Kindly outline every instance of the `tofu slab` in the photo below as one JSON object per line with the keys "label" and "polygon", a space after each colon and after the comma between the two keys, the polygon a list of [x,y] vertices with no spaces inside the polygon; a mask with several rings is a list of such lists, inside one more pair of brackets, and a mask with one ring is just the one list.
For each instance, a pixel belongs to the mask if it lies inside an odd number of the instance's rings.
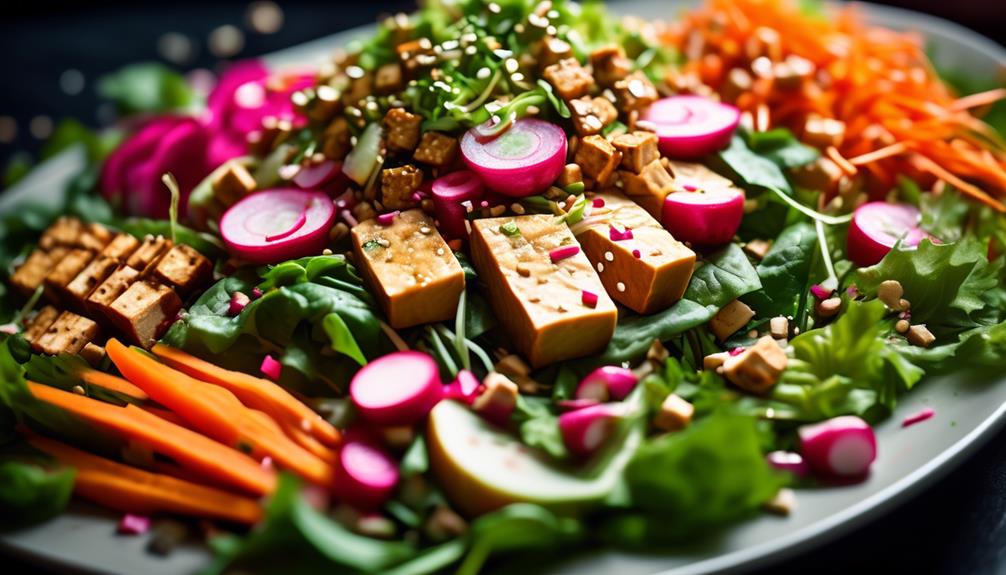
{"label": "tofu slab", "polygon": [[9,282],[16,290],[28,297],[37,287],[43,283],[46,277],[50,272],[55,260],[52,254],[41,249],[35,249],[28,256],[22,265],[21,264],[10,277]]}
{"label": "tofu slab", "polygon": [[209,282],[212,278],[213,266],[210,260],[188,245],[179,244],[170,248],[158,262],[153,273],[155,277],[163,282],[175,287],[183,293],[187,293]]}
{"label": "tofu slab", "polygon": [[131,235],[123,233],[114,237],[102,251],[99,255],[111,257],[123,262],[139,247],[140,243],[136,238]]}
{"label": "tofu slab", "polygon": [[88,295],[115,271],[118,266],[118,261],[114,258],[106,256],[97,256],[64,288],[71,304],[77,308],[82,308]]}
{"label": "tofu slab", "polygon": [[136,342],[145,347],[149,347],[167,328],[175,319],[182,306],[179,296],[170,288],[161,284],[141,280],[131,284],[108,308],[109,317],[116,326],[129,335]]}
{"label": "tofu slab", "polygon": [[171,248],[172,244],[171,240],[167,239],[162,236],[157,236],[147,235],[139,246],[133,252],[129,257],[126,263],[133,268],[142,271],[159,259],[161,255]]}
{"label": "tofu slab", "polygon": [[69,295],[66,290],[66,286],[86,268],[95,255],[89,250],[76,248],[68,251],[53,267],[45,279],[46,290],[55,298],[63,298]]}
{"label": "tofu slab", "polygon": [[57,318],[45,331],[45,332],[32,342],[33,347],[37,352],[50,355],[55,355],[61,353],[77,354],[90,342],[99,336],[100,329],[97,323],[92,320],[68,311],[64,311]]}
{"label": "tofu slab", "polygon": [[[524,355],[535,368],[559,361],[594,354],[604,349],[613,334],[617,318],[617,311],[588,259],[582,252],[553,262],[549,253],[558,248],[578,245],[566,224],[556,223],[553,215],[541,214],[475,220],[472,225],[471,246],[473,260],[482,280],[488,287],[491,304],[495,313],[516,349]],[[583,290],[597,294],[598,300],[593,307],[583,302]],[[510,235],[501,229],[503,225],[519,230],[519,234]]]}
{"label": "tofu slab", "polygon": [[88,295],[86,302],[86,307],[92,315],[96,316],[100,315],[110,319],[110,309],[112,304],[132,283],[138,279],[140,272],[127,266],[121,266]]}
{"label": "tofu slab", "polygon": [[[644,209],[616,191],[597,193],[593,197],[604,201],[604,206],[590,208],[590,216],[573,227],[576,237],[612,299],[640,314],[649,314],[665,309],[681,298],[692,275],[696,257],[693,251],[675,239]],[[616,240],[612,238],[613,228],[616,238],[631,233],[631,238]]]}
{"label": "tofu slab", "polygon": [[375,219],[364,221],[352,229],[355,260],[365,279],[376,293],[390,324],[397,329],[454,318],[461,293],[465,287],[464,272],[453,253],[437,230],[432,219],[419,209],[404,211],[394,218],[391,225],[382,225]]}
{"label": "tofu slab", "polygon": [[46,332],[46,331],[56,320],[60,314],[59,310],[52,306],[48,305],[39,310],[27,326],[23,334],[24,337],[28,342],[33,343]]}

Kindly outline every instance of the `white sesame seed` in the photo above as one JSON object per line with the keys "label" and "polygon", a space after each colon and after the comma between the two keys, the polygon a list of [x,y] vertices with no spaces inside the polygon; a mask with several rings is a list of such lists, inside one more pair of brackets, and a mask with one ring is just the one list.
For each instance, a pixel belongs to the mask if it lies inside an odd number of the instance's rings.
{"label": "white sesame seed", "polygon": [[436,250],[436,254],[439,256],[445,255],[444,254],[445,252],[443,248],[439,248]]}
{"label": "white sesame seed", "polygon": [[616,285],[617,290],[620,292],[625,292],[626,288],[625,284],[622,282],[618,282]]}
{"label": "white sesame seed", "polygon": [[596,268],[597,266],[597,271],[600,273],[604,271],[604,265],[602,262],[598,262]]}
{"label": "white sesame seed", "polygon": [[432,231],[431,230],[430,228],[426,226],[422,226],[419,230],[421,234],[428,234]]}
{"label": "white sesame seed", "polygon": [[606,251],[604,254],[604,258],[609,262],[613,262],[614,258],[614,254],[610,251]]}

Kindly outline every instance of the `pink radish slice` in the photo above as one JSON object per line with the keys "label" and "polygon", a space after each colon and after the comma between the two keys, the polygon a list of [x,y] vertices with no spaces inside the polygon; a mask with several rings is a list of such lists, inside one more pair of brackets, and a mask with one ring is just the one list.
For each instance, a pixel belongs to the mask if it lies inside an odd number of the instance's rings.
{"label": "pink radish slice", "polygon": [[467,234],[467,228],[465,224],[467,217],[467,211],[462,202],[470,201],[474,205],[483,197],[484,191],[482,182],[474,172],[467,170],[461,170],[440,177],[433,181],[431,191],[435,213],[439,228],[443,235],[449,239],[464,238]]}
{"label": "pink radish slice", "polygon": [[393,459],[375,445],[365,441],[353,439],[345,442],[339,452],[337,461],[338,475],[336,490],[343,502],[364,510],[373,510],[381,507],[391,496],[398,482],[399,476],[397,465]]}
{"label": "pink radish slice", "polygon": [[582,409],[598,405],[602,402],[595,399],[585,399],[571,399],[559,400],[555,403],[559,409],[564,412],[568,412]]}
{"label": "pink radish slice", "polygon": [[320,163],[301,168],[293,179],[293,183],[301,188],[311,190],[320,190],[327,184],[335,180],[342,172],[342,162],[327,160]]}
{"label": "pink radish slice", "polygon": [[600,404],[564,413],[558,417],[558,423],[565,447],[574,455],[583,458],[588,457],[601,448],[614,432],[620,419],[624,416],[624,407],[620,404]]}
{"label": "pink radish slice", "polygon": [[777,469],[790,472],[799,477],[804,477],[808,475],[810,471],[809,467],[800,454],[792,452],[782,451],[774,451],[766,454],[766,459],[771,466]]}
{"label": "pink radish slice", "polygon": [[406,351],[389,354],[367,364],[351,380],[349,391],[353,404],[364,419],[381,426],[408,426],[420,421],[442,397],[442,385],[436,363],[430,356],[419,352]]}
{"label": "pink radish slice", "polygon": [[877,449],[875,436],[871,427],[861,418],[854,416],[840,416],[817,424],[800,427],[798,431],[801,447],[801,454],[812,470],[820,476],[834,478],[856,478],[865,476],[876,457]]}
{"label": "pink radish slice", "polygon": [[650,106],[641,119],[651,123],[655,126],[661,152],[670,158],[697,159],[727,146],[740,120],[740,111],[735,107],[698,96],[672,96],[657,101]]}
{"label": "pink radish slice", "polygon": [[514,197],[524,197],[544,191],[554,182],[564,168],[567,151],[567,141],[563,129],[555,124],[532,118],[518,119],[507,131],[494,138],[487,140],[479,137],[474,128],[465,133],[461,140],[461,153],[468,167],[477,174],[486,187],[501,194]]}
{"label": "pink radish slice", "polygon": [[577,388],[575,396],[578,399],[590,399],[602,402],[613,400],[619,401],[625,398],[635,387],[638,382],[637,376],[630,369],[614,366],[604,366],[596,369],[582,379]]}
{"label": "pink radish slice", "polygon": [[244,198],[225,212],[220,221],[220,233],[230,252],[236,256],[257,264],[270,263],[320,253],[327,244],[329,231],[335,220],[334,203],[322,192],[291,189],[276,189],[255,193]]}
{"label": "pink radish slice", "polygon": [[453,381],[444,387],[443,394],[446,399],[455,399],[471,406],[482,391],[484,387],[475,375],[471,372],[467,370],[460,370]]}
{"label": "pink radish slice", "polygon": [[859,266],[864,267],[873,265],[881,261],[897,242],[901,238],[902,245],[915,247],[928,235],[918,227],[921,216],[919,211],[915,207],[905,204],[893,204],[885,202],[869,202],[855,209],[847,238],[847,252],[851,260]]}
{"label": "pink radish slice", "polygon": [[738,230],[743,216],[744,196],[741,192],[734,190],[710,190],[703,192],[675,192],[668,195],[664,202],[662,214],[662,224],[677,240],[700,245],[718,245],[730,242]]}

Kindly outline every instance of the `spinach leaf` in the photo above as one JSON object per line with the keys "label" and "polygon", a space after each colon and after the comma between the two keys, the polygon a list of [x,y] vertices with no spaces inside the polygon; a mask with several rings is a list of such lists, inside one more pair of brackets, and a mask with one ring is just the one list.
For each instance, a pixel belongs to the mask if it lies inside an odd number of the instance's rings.
{"label": "spinach leaf", "polygon": [[770,250],[756,268],[762,286],[760,290],[745,295],[741,299],[755,310],[760,318],[769,318],[777,316],[792,316],[796,314],[801,298],[805,298],[809,289],[811,266],[817,246],[817,236],[813,225],[806,223],[799,223],[785,229],[772,246]]}
{"label": "spinach leaf", "polygon": [[755,153],[770,160],[781,168],[788,169],[803,166],[812,162],[820,157],[820,153],[814,148],[806,145],[801,142],[788,130],[783,127],[763,132],[751,132],[747,134],[747,142],[751,150]]}
{"label": "spinach leaf", "polygon": [[72,467],[49,470],[37,464],[13,459],[0,461],[0,525],[7,527],[20,527],[45,521],[61,513],[65,508],[70,499],[74,484],[75,471]]}
{"label": "spinach leaf", "polygon": [[553,413],[550,407],[552,402],[549,398],[520,395],[511,420],[517,424],[521,441],[530,447],[540,449],[558,461],[563,461],[568,459],[570,455],[563,441],[558,424],[558,416]]}
{"label": "spinach leaf", "polygon": [[756,153],[749,148],[741,135],[735,133],[729,146],[717,153],[715,159],[733,173],[734,178],[747,186],[779,189],[792,196],[793,190],[780,167],[772,160]]}
{"label": "spinach leaf", "polygon": [[97,89],[100,96],[113,101],[121,114],[150,113],[159,113],[182,110],[196,103],[196,96],[182,75],[159,63],[150,62],[129,65],[114,73],[98,78]]}
{"label": "spinach leaf", "polygon": [[455,575],[474,575],[480,573],[485,562],[492,554],[538,549],[545,550],[556,547],[567,547],[583,539],[585,535],[582,525],[573,518],[561,518],[541,506],[529,504],[512,504],[500,510],[481,517],[472,523],[469,535],[469,550]]}

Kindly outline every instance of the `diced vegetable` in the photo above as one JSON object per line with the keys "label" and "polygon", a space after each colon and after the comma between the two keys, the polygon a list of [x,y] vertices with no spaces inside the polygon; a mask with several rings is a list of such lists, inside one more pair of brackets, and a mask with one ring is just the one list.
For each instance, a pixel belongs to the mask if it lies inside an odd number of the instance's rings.
{"label": "diced vegetable", "polygon": [[532,118],[521,118],[500,135],[490,139],[480,137],[474,128],[465,133],[461,140],[461,153],[468,167],[477,174],[487,188],[504,195],[516,197],[524,197],[544,191],[553,183],[562,171],[566,161],[567,149],[567,140],[563,129],[555,124]]}
{"label": "diced vegetable", "polygon": [[810,469],[804,459],[799,453],[784,451],[774,451],[767,454],[766,458],[769,464],[778,469],[790,472],[799,477],[803,477],[809,475]]}
{"label": "diced vegetable", "polygon": [[263,359],[260,365],[260,372],[265,375],[271,380],[276,381],[281,377],[282,366],[279,361],[274,358],[270,355],[266,355]]}
{"label": "diced vegetable", "polygon": [[699,96],[672,96],[654,102],[642,115],[641,119],[651,123],[655,126],[661,152],[666,156],[677,159],[697,159],[727,146],[740,120],[740,112],[736,107]]}
{"label": "diced vegetable", "polygon": [[584,458],[591,456],[601,448],[614,433],[620,420],[625,416],[624,406],[620,404],[601,404],[568,412],[559,416],[558,423],[563,442],[569,451],[576,456]]}
{"label": "diced vegetable", "polygon": [[861,478],[866,475],[877,454],[876,438],[872,429],[862,418],[854,416],[840,416],[816,424],[800,427],[798,431],[799,435],[802,455],[810,467],[817,475],[827,478]]}
{"label": "diced vegetable", "polygon": [[360,186],[366,185],[374,172],[380,165],[380,154],[382,135],[382,129],[380,123],[371,123],[364,130],[358,139],[356,144],[346,157],[342,166],[342,171],[354,182]]}
{"label": "diced vegetable", "polygon": [[327,160],[320,163],[301,168],[293,179],[293,183],[302,189],[311,190],[326,191],[334,194],[341,193],[345,188],[346,178],[342,174],[342,162]]}
{"label": "diced vegetable", "polygon": [[472,372],[468,370],[460,370],[453,381],[444,387],[443,394],[445,399],[454,399],[471,405],[483,390],[484,388],[482,384]]}
{"label": "diced vegetable", "polygon": [[629,369],[616,366],[603,366],[594,370],[580,381],[575,394],[576,399],[586,399],[604,402],[611,400],[619,401],[625,398],[635,387],[638,382],[637,376]]}
{"label": "diced vegetable", "polygon": [[740,226],[744,207],[744,195],[738,191],[726,189],[718,189],[693,192],[675,192],[668,195],[664,201],[661,224],[678,240],[699,245],[718,245],[730,242]]}
{"label": "diced vegetable", "polygon": [[465,225],[467,211],[461,202],[471,202],[474,206],[482,197],[484,192],[482,182],[474,172],[467,170],[461,170],[440,177],[433,181],[431,190],[437,222],[442,234],[449,239],[462,238],[467,237],[467,229]]}
{"label": "diced vegetable", "polygon": [[250,301],[250,298],[245,294],[239,291],[237,291],[232,294],[228,309],[228,315],[233,317],[240,314]]}
{"label": "diced vegetable", "polygon": [[442,397],[442,386],[436,362],[428,354],[412,351],[401,351],[384,356],[364,366],[353,378],[350,384],[349,393],[355,407],[364,418],[371,422],[385,426],[406,426],[414,424],[424,418],[430,410]]}
{"label": "diced vegetable", "polygon": [[229,250],[234,255],[254,263],[270,263],[320,253],[328,242],[328,233],[335,221],[335,209],[332,200],[322,192],[291,189],[275,189],[255,193],[244,198],[225,212],[220,221],[220,233]]}
{"label": "diced vegetable", "polygon": [[919,226],[921,218],[919,210],[913,206],[905,204],[893,204],[879,201],[864,204],[856,209],[847,235],[847,252],[851,260],[861,267],[873,265],[881,261],[884,257],[900,239],[905,246],[917,246],[923,238],[930,237]]}
{"label": "diced vegetable", "polygon": [[571,399],[559,400],[555,403],[559,409],[565,412],[573,411],[598,405],[602,402],[595,399],[583,398],[581,399]]}
{"label": "diced vegetable", "polygon": [[927,420],[931,418],[935,415],[935,410],[930,407],[926,407],[917,412],[905,417],[902,422],[902,427],[908,427]]}
{"label": "diced vegetable", "polygon": [[117,529],[117,534],[130,535],[140,535],[145,534],[149,530],[151,522],[149,517],[142,515],[127,513],[120,519]]}
{"label": "diced vegetable", "polygon": [[336,487],[337,492],[345,503],[364,510],[372,510],[380,508],[390,497],[399,479],[398,467],[393,459],[376,446],[358,439],[347,440],[340,450],[338,456],[338,468],[340,472]]}

